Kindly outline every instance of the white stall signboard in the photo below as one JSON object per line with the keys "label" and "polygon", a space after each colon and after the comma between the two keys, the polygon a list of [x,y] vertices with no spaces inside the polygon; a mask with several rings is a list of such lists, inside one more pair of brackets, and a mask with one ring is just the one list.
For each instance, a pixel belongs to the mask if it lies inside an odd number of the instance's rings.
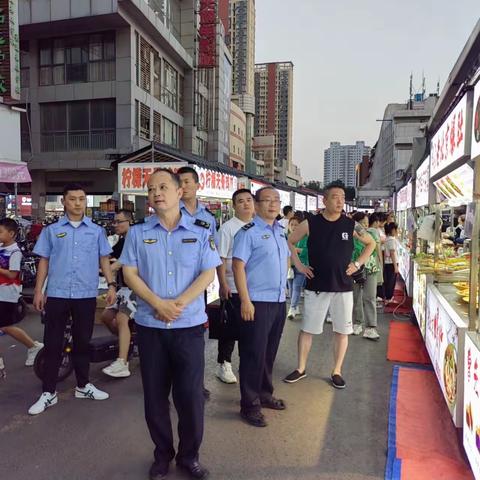
{"label": "white stall signboard", "polygon": [[279,194],[281,203],[281,207],[282,209],[286,206],[291,206],[291,197],[290,192],[285,191],[283,190],[277,189],[277,191]]}
{"label": "white stall signboard", "polygon": [[317,195],[317,201],[318,209],[323,209],[325,208],[324,199],[323,195]]}
{"label": "white stall signboard", "polygon": [[465,338],[465,353],[464,404],[463,427],[463,445],[471,466],[473,472],[476,479],[480,479],[480,352],[478,348],[471,339],[468,333]]}
{"label": "white stall signboard", "polygon": [[255,193],[260,189],[269,186],[269,185],[253,180],[251,180],[250,183],[250,189],[253,195],[255,195]]}
{"label": "white stall signboard", "polygon": [[[457,322],[452,317],[455,313],[448,303],[433,285],[428,285],[427,290],[426,329],[425,343],[444,397],[456,426],[460,427],[462,422],[463,398],[460,386],[463,382],[463,359],[461,350],[466,325],[458,318]],[[458,339],[461,333],[463,333],[461,343]],[[459,327],[457,323],[465,325],[463,329]]]}
{"label": "white stall signboard", "polygon": [[480,156],[480,80],[475,87],[474,94],[473,113],[472,132],[471,155],[472,160]]}
{"label": "white stall signboard", "polygon": [[308,195],[310,196],[307,196],[307,210],[310,212],[315,212],[317,209],[317,197]]}
{"label": "white stall signboard", "polygon": [[404,245],[398,242],[398,254],[399,272],[404,281],[407,288],[407,294],[411,295],[409,286],[411,282],[410,281],[411,259],[409,251]]}
{"label": "white stall signboard", "polygon": [[179,168],[189,165],[186,162],[152,162],[148,163],[122,163],[118,164],[118,191],[122,194],[130,194],[147,195],[147,184],[148,180],[154,171],[160,168],[168,169],[177,172]]}
{"label": "white stall signboard", "polygon": [[434,176],[441,171],[466,154],[466,138],[467,104],[467,97],[465,94],[461,100],[450,114],[446,120],[434,135],[431,141],[430,152],[430,176]]}
{"label": "white stall signboard", "polygon": [[429,204],[429,179],[430,177],[429,172],[430,160],[428,156],[427,159],[421,164],[417,170],[416,175],[415,203],[415,207],[421,207]]}
{"label": "white stall signboard", "polygon": [[426,331],[426,306],[427,284],[427,274],[418,274],[419,267],[417,262],[413,262],[413,309],[422,335],[425,339]]}
{"label": "white stall signboard", "polygon": [[294,197],[295,203],[295,211],[302,211],[302,212],[306,210],[306,196],[298,193],[295,193]]}
{"label": "white stall signboard", "polygon": [[233,194],[237,189],[238,181],[237,177],[217,171],[212,170],[199,167],[195,165],[194,167],[198,174],[200,187],[198,191],[199,196],[222,199],[231,199]]}

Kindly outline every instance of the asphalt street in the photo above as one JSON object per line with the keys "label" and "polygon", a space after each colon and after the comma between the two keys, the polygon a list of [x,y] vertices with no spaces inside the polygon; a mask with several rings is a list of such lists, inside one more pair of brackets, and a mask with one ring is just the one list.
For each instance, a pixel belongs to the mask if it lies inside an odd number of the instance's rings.
{"label": "asphalt street", "polygon": [[[284,412],[265,411],[270,426],[261,429],[246,425],[239,417],[239,385],[224,385],[214,377],[217,348],[216,341],[207,340],[205,384],[212,394],[206,408],[205,436],[201,451],[201,462],[211,470],[211,480],[360,480],[383,479],[386,458],[388,405],[392,366],[386,359],[386,352],[389,316],[379,315],[380,341],[374,342],[358,337],[351,337],[344,372],[347,388],[341,391],[333,389],[328,380],[332,364],[332,339],[331,326],[327,324],[325,333],[314,340],[306,379],[290,386],[280,380],[296,366],[296,343],[299,321],[287,321],[275,367],[276,395],[288,403]],[[30,368],[24,366],[26,349],[5,335],[0,340],[0,349],[7,365],[8,378],[0,384],[0,479],[8,480],[146,480],[152,460],[153,447],[143,418],[143,400],[138,358],[131,361],[132,376],[127,379],[111,379],[100,371],[106,364],[94,364],[91,368],[91,382],[110,393],[110,399],[105,401],[80,400],[73,397],[74,375],[59,385],[59,404],[36,417],[29,416],[26,411],[40,393],[40,384]],[[42,339],[42,327],[37,314],[30,313],[21,325],[36,339]],[[168,478],[175,479],[187,478],[172,465]],[[95,326],[95,336],[107,333],[102,326]],[[238,367],[238,355],[235,349],[234,372]]]}

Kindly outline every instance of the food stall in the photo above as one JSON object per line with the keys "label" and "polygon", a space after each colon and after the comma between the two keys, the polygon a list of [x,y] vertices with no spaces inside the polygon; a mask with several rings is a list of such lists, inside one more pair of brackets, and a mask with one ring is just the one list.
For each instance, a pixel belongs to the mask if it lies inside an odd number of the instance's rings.
{"label": "food stall", "polygon": [[412,197],[413,193],[412,182],[411,179],[405,186],[398,191],[396,198],[396,212],[398,227],[398,256],[399,272],[405,283],[407,293],[410,297],[412,294],[411,267],[411,254],[413,225],[412,204]]}
{"label": "food stall", "polygon": [[308,195],[307,198],[307,211],[310,212],[316,212],[318,207],[317,202],[317,198],[316,196]]}
{"label": "food stall", "polygon": [[427,285],[433,283],[433,270],[432,266],[434,257],[435,223],[435,217],[430,215],[429,200],[432,195],[429,180],[430,168],[430,157],[428,156],[420,165],[416,170],[415,177],[414,214],[417,227],[414,232],[414,244],[413,249],[414,253],[412,275],[413,286],[412,290],[413,308],[417,322],[424,339],[426,332],[426,311]]}
{"label": "food stall", "polygon": [[297,192],[295,192],[294,195],[294,210],[302,212],[306,211],[306,205],[307,197],[304,195]]}
{"label": "food stall", "polygon": [[471,252],[472,256],[470,288],[470,297],[476,297],[476,302],[471,301],[469,329],[466,335],[465,341],[464,362],[465,366],[464,373],[464,406],[463,429],[463,444],[475,477],[480,480],[480,344],[478,304],[478,260],[478,252],[479,222],[480,218],[479,211],[480,206],[478,201],[480,186],[479,182],[480,140],[480,82],[477,82],[473,92],[473,100],[472,104],[473,118],[470,131],[471,139],[471,147],[470,156],[475,166],[474,200],[467,210],[466,230],[472,230]]}

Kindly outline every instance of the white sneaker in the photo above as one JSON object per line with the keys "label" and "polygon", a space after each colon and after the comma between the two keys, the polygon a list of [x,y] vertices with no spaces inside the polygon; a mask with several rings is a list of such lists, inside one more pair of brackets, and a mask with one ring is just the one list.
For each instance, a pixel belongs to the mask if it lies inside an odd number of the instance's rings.
{"label": "white sneaker", "polygon": [[294,312],[295,316],[297,316],[301,314],[300,309],[300,308],[298,305],[296,308],[295,306]]}
{"label": "white sneaker", "polygon": [[233,372],[232,368],[231,363],[225,361],[223,364],[219,364],[217,367],[216,372],[216,376],[223,382],[228,384],[232,384],[237,383],[237,379]]}
{"label": "white sneaker", "polygon": [[116,378],[121,378],[128,377],[132,374],[129,369],[129,363],[124,361],[123,359],[118,358],[108,366],[102,369],[102,372],[109,376]]}
{"label": "white sneaker", "polygon": [[366,328],[364,334],[363,333],[363,338],[366,338],[372,340],[377,340],[381,337],[380,336],[377,331],[377,329],[373,327],[368,327],[370,328]]}
{"label": "white sneaker", "polygon": [[361,334],[363,330],[362,327],[362,325],[358,324],[354,324],[353,329],[353,335],[357,336]]}
{"label": "white sneaker", "polygon": [[37,401],[29,408],[28,413],[31,415],[35,415],[39,414],[43,412],[48,408],[53,406],[57,404],[58,400],[57,393],[43,392]]}
{"label": "white sneaker", "polygon": [[291,320],[295,318],[296,312],[295,314],[295,309],[294,307],[290,307],[288,311],[287,318]]}
{"label": "white sneaker", "polygon": [[27,358],[25,364],[25,366],[33,366],[36,356],[40,350],[44,347],[44,344],[37,341],[34,341],[34,346],[28,349],[27,352]]}
{"label": "white sneaker", "polygon": [[328,324],[332,324],[332,319],[329,313],[326,317],[325,322]]}
{"label": "white sneaker", "polygon": [[94,400],[104,400],[109,398],[109,394],[96,388],[93,384],[89,383],[82,388],[76,387],[75,390],[75,398],[86,398]]}

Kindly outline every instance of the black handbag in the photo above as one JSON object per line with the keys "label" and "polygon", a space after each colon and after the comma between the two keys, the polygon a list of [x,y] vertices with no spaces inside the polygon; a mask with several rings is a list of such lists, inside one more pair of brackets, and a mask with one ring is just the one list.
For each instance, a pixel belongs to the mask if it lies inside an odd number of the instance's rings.
{"label": "black handbag", "polygon": [[366,281],[367,277],[366,276],[366,270],[363,264],[356,272],[351,275],[354,282],[355,283],[359,285],[364,285]]}
{"label": "black handbag", "polygon": [[231,300],[223,300],[219,303],[211,304],[207,306],[207,311],[209,326],[209,339],[238,340],[238,327],[239,327],[235,313],[235,309]]}

